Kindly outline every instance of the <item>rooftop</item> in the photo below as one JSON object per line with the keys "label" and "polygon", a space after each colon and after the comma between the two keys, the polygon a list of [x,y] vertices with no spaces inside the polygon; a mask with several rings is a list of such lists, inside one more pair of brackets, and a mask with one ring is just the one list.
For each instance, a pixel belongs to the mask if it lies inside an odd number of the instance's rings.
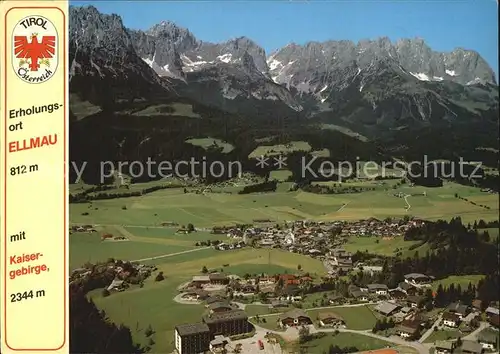
{"label": "rooftop", "polygon": [[482,353],[482,345],[479,343],[473,341],[465,340],[463,340],[461,348],[462,352],[477,353]]}
{"label": "rooftop", "polygon": [[204,322],[208,324],[209,323],[213,323],[229,321],[234,320],[247,320],[248,318],[247,314],[244,311],[240,310],[233,310],[235,311],[231,311],[216,313],[206,316],[203,317]]}
{"label": "rooftop", "polygon": [[417,328],[405,326],[406,325],[399,325],[397,326],[397,330],[398,330],[405,333],[412,334],[416,332],[417,330]]}
{"label": "rooftop", "polygon": [[218,273],[212,273],[214,274],[210,274],[209,277],[210,280],[224,280],[228,279],[227,275]]}
{"label": "rooftop", "polygon": [[459,321],[459,316],[453,313],[447,312],[446,312],[442,315],[442,319],[444,320]]}
{"label": "rooftop", "polygon": [[396,309],[400,308],[400,306],[392,303],[387,302],[383,302],[375,307],[375,310],[380,312],[384,314],[389,314],[396,310]]}
{"label": "rooftop", "polygon": [[450,350],[450,351],[454,349],[455,347],[454,342],[448,341],[438,341],[440,342],[436,342],[435,347],[437,348]]}
{"label": "rooftop", "polygon": [[370,290],[376,290],[380,289],[387,290],[388,288],[388,286],[384,284],[368,284],[367,287]]}
{"label": "rooftop", "polygon": [[333,312],[322,312],[318,314],[318,318],[321,320],[329,319],[331,318],[343,321],[343,317]]}
{"label": "rooftop", "polygon": [[479,333],[477,337],[480,342],[487,343],[496,344],[498,340],[499,336],[499,332],[490,328],[486,328]]}
{"label": "rooftop", "polygon": [[293,310],[286,312],[279,316],[280,320],[288,318],[292,318],[296,319],[300,317],[305,317],[310,318],[304,310],[300,309],[293,309]]}
{"label": "rooftop", "polygon": [[180,336],[192,335],[194,334],[205,333],[209,333],[209,329],[206,323],[192,323],[190,324],[182,324],[175,327]]}
{"label": "rooftop", "polygon": [[419,273],[411,273],[404,275],[404,278],[407,279],[428,279],[429,277],[427,275]]}
{"label": "rooftop", "polygon": [[212,309],[221,308],[232,308],[230,304],[228,302],[222,301],[220,302],[214,302],[208,305],[209,309],[214,310]]}
{"label": "rooftop", "polygon": [[499,309],[492,307],[488,307],[485,311],[485,312],[490,314],[494,314],[498,315],[499,313]]}

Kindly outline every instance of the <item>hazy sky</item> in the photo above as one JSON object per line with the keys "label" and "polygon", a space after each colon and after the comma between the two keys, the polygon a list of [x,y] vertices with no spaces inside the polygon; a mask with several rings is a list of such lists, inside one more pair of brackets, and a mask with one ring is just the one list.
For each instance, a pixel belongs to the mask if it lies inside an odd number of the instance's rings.
{"label": "hazy sky", "polygon": [[496,0],[479,0],[451,1],[428,0],[360,1],[352,0],[330,1],[321,0],[311,1],[262,0],[242,1],[191,1],[93,1],[71,1],[72,5],[93,5],[104,13],[115,13],[121,16],[126,27],[137,29],[147,29],[163,20],[169,20],[189,29],[199,40],[218,42],[244,35],[254,40],[265,49],[268,55],[274,50],[291,42],[301,44],[312,40],[317,41],[347,39],[355,41],[386,36],[392,39],[422,37],[433,50],[442,51],[450,51],[457,47],[478,51],[498,75],[498,4]]}

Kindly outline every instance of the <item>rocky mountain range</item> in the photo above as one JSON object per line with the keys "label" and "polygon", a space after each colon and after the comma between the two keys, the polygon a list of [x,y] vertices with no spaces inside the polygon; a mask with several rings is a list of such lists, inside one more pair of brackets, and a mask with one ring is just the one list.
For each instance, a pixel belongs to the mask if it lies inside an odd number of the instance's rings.
{"label": "rocky mountain range", "polygon": [[[291,120],[301,132],[306,125],[340,127],[343,134],[347,131],[374,141],[391,142],[393,152],[403,145],[408,148],[409,142],[401,143],[399,136],[413,136],[417,131],[441,135],[445,131],[453,131],[456,136],[481,141],[482,145],[496,145],[498,140],[490,133],[499,126],[497,120],[499,110],[498,87],[493,70],[476,51],[458,48],[448,53],[435,52],[421,39],[402,39],[392,43],[387,37],[355,42],[345,40],[307,43],[302,45],[292,43],[268,55],[258,44],[246,37],[234,38],[222,43],[209,43],[198,39],[188,30],[168,21],[162,22],[145,31],[126,28],[118,15],[101,14],[95,7],[70,7],[69,33],[70,37],[70,91],[82,102],[91,102],[95,107],[88,112],[131,112],[152,104],[178,101],[187,102],[212,116],[223,115],[229,120],[222,125],[226,128],[235,121],[265,130],[261,126],[273,121]],[[471,132],[477,132],[478,137],[472,138]],[[85,116],[80,108],[79,119]]]}

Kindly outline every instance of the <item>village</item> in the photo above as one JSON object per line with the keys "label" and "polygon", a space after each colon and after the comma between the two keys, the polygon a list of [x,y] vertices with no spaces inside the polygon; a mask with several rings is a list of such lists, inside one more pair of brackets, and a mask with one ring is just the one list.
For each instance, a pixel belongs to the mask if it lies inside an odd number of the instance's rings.
{"label": "village", "polygon": [[[232,242],[218,244],[215,248],[221,250],[228,250],[245,246],[245,245],[264,248],[276,248],[317,258],[322,260],[330,275],[344,274],[354,269],[351,254],[341,248],[352,237],[374,237],[384,241],[389,241],[402,236],[410,228],[424,225],[425,221],[417,219],[394,219],[379,220],[375,218],[370,219],[352,222],[340,221],[328,222],[298,221],[277,225],[270,222],[262,223],[258,226],[215,227],[211,230],[213,234],[227,236]],[[379,265],[357,264],[367,271],[381,271],[383,267]]]}
{"label": "village", "polygon": [[[405,343],[418,349],[425,346],[421,343],[434,332],[458,329],[465,339],[438,341],[426,346],[438,353],[450,353],[455,352],[480,354],[487,350],[493,352],[498,349],[499,310],[493,307],[482,309],[480,301],[476,300],[470,305],[452,303],[438,312],[424,307],[427,292],[433,279],[425,274],[405,274],[405,280],[392,289],[384,284],[369,284],[363,287],[349,283],[347,297],[332,291],[319,291],[323,296],[318,308],[305,308],[308,298],[315,297],[316,293],[311,291],[311,284],[320,280],[307,275],[279,274],[241,277],[219,273],[192,276],[192,280],[179,289],[176,301],[186,304],[203,304],[207,310],[198,323],[179,324],[175,331],[175,345],[179,354],[208,351],[215,353],[252,352],[253,347],[248,345],[250,339],[254,346],[262,348],[266,345],[277,345],[270,338],[272,333],[279,334],[293,331],[297,337],[304,327],[311,333],[350,330],[349,323],[336,309],[344,312],[350,308],[368,307],[378,320],[372,331],[375,336],[382,337],[393,343]],[[257,306],[267,309],[266,314],[254,315],[245,309]]]}

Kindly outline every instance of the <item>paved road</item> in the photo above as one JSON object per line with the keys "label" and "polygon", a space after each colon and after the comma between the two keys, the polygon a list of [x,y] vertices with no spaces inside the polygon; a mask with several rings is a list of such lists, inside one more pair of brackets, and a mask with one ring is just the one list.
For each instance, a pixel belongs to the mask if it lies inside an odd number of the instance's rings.
{"label": "paved road", "polygon": [[407,198],[411,196],[412,195],[406,195],[405,194],[404,199],[407,205],[407,209],[405,210],[409,211],[411,207],[411,206],[408,201]]}
{"label": "paved road", "polygon": [[198,248],[190,250],[179,252],[167,254],[162,255],[153,257],[146,258],[135,260],[129,261],[132,262],[141,262],[150,260],[154,260],[164,258],[178,255],[183,254],[195,252],[200,251],[205,249],[209,249],[212,247],[200,247],[202,248]]}
{"label": "paved road", "polygon": [[344,203],[337,211],[338,212],[342,211],[348,204],[348,202]]}
{"label": "paved road", "polygon": [[434,331],[434,327],[439,325],[441,321],[442,317],[442,314],[439,314],[438,318],[428,330],[423,334],[419,340],[420,343],[423,343]]}

